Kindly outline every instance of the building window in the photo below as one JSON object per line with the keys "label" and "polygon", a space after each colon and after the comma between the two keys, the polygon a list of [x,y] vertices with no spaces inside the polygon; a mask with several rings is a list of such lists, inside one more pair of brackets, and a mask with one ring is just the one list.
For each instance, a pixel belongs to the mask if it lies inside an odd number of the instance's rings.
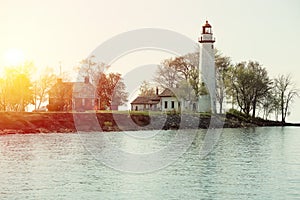
{"label": "building window", "polygon": [[196,111],[196,103],[193,103],[193,111]]}
{"label": "building window", "polygon": [[82,106],[86,105],[85,104],[85,99],[83,97],[82,102]]}
{"label": "building window", "polygon": [[171,101],[171,108],[174,109],[175,107],[175,102],[173,101]]}
{"label": "building window", "polygon": [[168,101],[165,101],[164,104],[164,108],[167,109],[168,107]]}

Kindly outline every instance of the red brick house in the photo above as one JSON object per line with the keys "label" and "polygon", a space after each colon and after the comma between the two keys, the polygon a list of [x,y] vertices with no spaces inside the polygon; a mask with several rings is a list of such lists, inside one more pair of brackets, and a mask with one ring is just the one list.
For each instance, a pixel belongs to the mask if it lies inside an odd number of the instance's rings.
{"label": "red brick house", "polygon": [[95,103],[97,102],[96,95],[96,90],[94,86],[89,82],[89,78],[86,76],[84,82],[63,82],[62,79],[58,79],[56,84],[50,89],[49,95],[49,99],[48,110],[51,111],[69,111],[73,110],[78,111],[92,110],[96,107]]}

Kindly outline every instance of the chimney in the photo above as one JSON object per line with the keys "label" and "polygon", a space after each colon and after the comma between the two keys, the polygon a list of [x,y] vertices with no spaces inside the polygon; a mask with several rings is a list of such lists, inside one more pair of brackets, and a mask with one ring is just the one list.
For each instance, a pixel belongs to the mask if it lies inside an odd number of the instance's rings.
{"label": "chimney", "polygon": [[159,90],[157,86],[156,88],[156,95],[160,94],[159,93]]}
{"label": "chimney", "polygon": [[87,84],[89,83],[89,77],[87,75],[84,79],[84,83]]}

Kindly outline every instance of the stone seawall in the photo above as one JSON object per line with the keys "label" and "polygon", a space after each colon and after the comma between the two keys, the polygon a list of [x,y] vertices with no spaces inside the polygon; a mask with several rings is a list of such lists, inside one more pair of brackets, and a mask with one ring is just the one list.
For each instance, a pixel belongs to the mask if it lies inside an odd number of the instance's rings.
{"label": "stone seawall", "polygon": [[210,127],[219,128],[226,127],[234,128],[260,126],[279,126],[284,125],[279,122],[258,120],[243,120],[231,115],[221,115],[210,117],[209,115],[189,114],[158,114],[152,115],[113,113],[53,113],[49,112],[41,113],[33,113],[25,112],[21,113],[13,112],[2,112],[0,115],[0,134],[27,133],[63,133],[81,131],[124,131],[147,130],[185,129],[194,129],[201,128],[205,129]]}

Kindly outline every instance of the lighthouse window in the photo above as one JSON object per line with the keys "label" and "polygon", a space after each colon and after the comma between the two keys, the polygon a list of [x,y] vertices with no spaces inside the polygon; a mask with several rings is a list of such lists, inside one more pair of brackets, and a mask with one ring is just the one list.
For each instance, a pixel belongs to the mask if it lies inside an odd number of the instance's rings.
{"label": "lighthouse window", "polygon": [[205,33],[210,34],[211,32],[210,28],[207,28],[205,31]]}

